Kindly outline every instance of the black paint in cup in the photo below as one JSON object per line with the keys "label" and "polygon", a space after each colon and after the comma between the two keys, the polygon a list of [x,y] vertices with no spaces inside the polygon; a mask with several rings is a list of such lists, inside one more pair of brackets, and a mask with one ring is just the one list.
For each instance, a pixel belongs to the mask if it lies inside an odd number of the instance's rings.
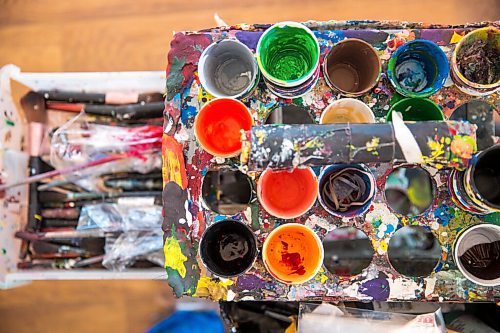
{"label": "black paint in cup", "polygon": [[230,219],[226,219],[218,222],[215,222],[206,229],[201,239],[199,247],[199,254],[203,263],[209,271],[218,276],[223,277],[230,277],[237,276],[246,272],[253,264],[258,254],[256,238],[251,229],[242,222]]}
{"label": "black paint in cup", "polygon": [[500,211],[500,144],[491,147],[477,155],[477,160],[472,165],[470,171],[471,176],[470,179],[471,189],[473,193],[469,193],[469,195],[474,194],[485,204],[493,210]]}

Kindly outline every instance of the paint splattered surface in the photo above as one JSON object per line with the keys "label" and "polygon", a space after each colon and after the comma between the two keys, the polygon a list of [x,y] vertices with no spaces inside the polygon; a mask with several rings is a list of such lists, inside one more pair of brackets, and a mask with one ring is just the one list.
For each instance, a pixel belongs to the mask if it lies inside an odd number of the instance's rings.
{"label": "paint splattered surface", "polygon": [[[277,282],[266,271],[261,258],[257,259],[252,269],[243,275],[232,279],[220,279],[210,274],[203,266],[197,254],[200,237],[207,226],[219,220],[233,218],[248,224],[254,231],[261,246],[268,233],[276,226],[293,220],[281,220],[268,215],[259,205],[255,194],[247,210],[232,216],[217,215],[204,205],[201,195],[202,180],[207,171],[222,168],[238,168],[239,160],[215,158],[200,148],[194,137],[193,130],[194,119],[201,106],[212,98],[201,88],[197,75],[197,62],[201,53],[211,42],[226,38],[236,38],[254,51],[261,33],[270,25],[239,25],[231,27],[192,32],[178,33],[173,37],[167,70],[167,96],[165,112],[165,129],[163,150],[165,255],[169,257],[166,269],[169,282],[177,296],[192,295],[214,299],[241,300],[393,300],[500,301],[500,287],[481,287],[466,280],[453,263],[452,244],[458,232],[469,225],[485,221],[500,224],[500,214],[491,214],[486,217],[480,217],[464,212],[452,203],[447,189],[448,171],[427,168],[435,184],[434,199],[430,208],[417,217],[399,216],[388,207],[383,194],[386,178],[394,166],[389,164],[369,164],[376,177],[378,190],[373,204],[363,216],[350,219],[331,217],[317,202],[309,212],[293,221],[305,224],[314,229],[322,239],[327,232],[341,226],[353,226],[365,232],[370,239],[375,251],[371,264],[357,276],[347,278],[336,276],[323,269],[308,283],[290,286]],[[385,75],[387,61],[394,50],[407,41],[419,38],[430,40],[438,44],[449,57],[455,45],[465,33],[488,23],[456,27],[394,22],[360,21],[306,22],[320,41],[322,58],[333,44],[345,38],[360,38],[373,45],[377,50],[383,62],[383,74],[378,86],[360,99],[371,107],[379,122],[383,122],[392,98],[398,98]],[[407,225],[421,225],[432,231],[442,246],[442,257],[431,275],[419,278],[404,277],[395,271],[389,263],[387,255],[389,240],[398,229]],[[263,123],[274,106],[292,104],[307,107],[317,122],[324,107],[340,97],[330,90],[321,76],[313,91],[300,98],[285,100],[272,95],[261,81],[252,96],[243,101],[252,111],[256,125]],[[473,98],[460,92],[448,78],[445,87],[430,98],[442,107],[447,118],[455,108]],[[483,98],[499,108],[498,93]],[[250,174],[254,183],[259,174]]]}

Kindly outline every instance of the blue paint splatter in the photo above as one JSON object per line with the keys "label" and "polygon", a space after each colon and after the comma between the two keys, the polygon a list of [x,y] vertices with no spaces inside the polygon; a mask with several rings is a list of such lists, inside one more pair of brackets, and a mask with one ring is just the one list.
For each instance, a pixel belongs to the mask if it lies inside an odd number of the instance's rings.
{"label": "blue paint splatter", "polygon": [[196,107],[194,106],[187,106],[187,107],[182,109],[181,114],[181,120],[184,125],[186,125],[189,120],[194,118],[198,112]]}

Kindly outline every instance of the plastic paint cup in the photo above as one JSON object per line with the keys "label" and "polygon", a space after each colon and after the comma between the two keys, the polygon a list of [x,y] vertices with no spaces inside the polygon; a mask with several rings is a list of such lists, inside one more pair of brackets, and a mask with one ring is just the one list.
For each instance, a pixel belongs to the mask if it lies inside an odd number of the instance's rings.
{"label": "plastic paint cup", "polygon": [[201,55],[198,65],[198,71],[201,84],[207,92],[216,97],[241,98],[245,97],[251,93],[255,88],[259,78],[259,70],[254,55],[248,47],[239,41],[230,39],[226,39],[219,42],[213,43],[206,48]]}
{"label": "plastic paint cup", "polygon": [[399,101],[392,106],[386,116],[386,120],[390,122],[392,121],[392,112],[394,111],[401,112],[404,121],[443,121],[445,118],[443,113],[440,107],[436,103],[431,100],[424,98],[406,98]]}
{"label": "plastic paint cup", "polygon": [[322,112],[320,119],[320,124],[345,123],[375,123],[375,117],[371,109],[366,104],[359,100],[352,98],[345,98],[334,101]]}
{"label": "plastic paint cup", "polygon": [[203,263],[208,270],[214,274],[221,277],[231,277],[241,275],[251,268],[258,254],[256,237],[250,228],[243,223],[235,220],[228,219],[219,222],[215,222],[207,228],[202,236],[199,247],[199,255]]}
{"label": "plastic paint cup", "polygon": [[[375,178],[369,169],[364,164],[336,164],[334,165],[324,167],[319,176],[318,189],[318,199],[322,207],[330,214],[337,217],[353,217],[363,215],[368,209],[372,202],[376,192],[376,187]],[[326,193],[327,186],[332,190],[331,178],[341,174],[347,175],[348,178],[354,174],[358,176],[364,181],[365,189],[358,200],[360,204],[353,205],[346,211],[340,211],[335,209],[335,202]],[[341,197],[343,192],[350,190],[348,184],[347,187],[339,188],[339,192],[334,194],[337,198]]]}
{"label": "plastic paint cup", "polygon": [[253,124],[253,119],[251,113],[243,103],[235,99],[219,98],[207,102],[200,110],[195,118],[194,129],[195,135],[201,147],[212,155],[225,158],[237,156],[241,151],[241,130],[248,131]]}
{"label": "plastic paint cup", "polygon": [[299,284],[304,283],[313,278],[318,272],[322,266],[324,255],[324,251],[321,241],[314,231],[308,227],[297,223],[288,223],[278,227],[271,232],[265,240],[262,253],[264,264],[268,272],[278,281],[288,284]]}
{"label": "plastic paint cup", "polygon": [[366,93],[375,87],[380,77],[381,69],[381,61],[376,51],[371,45],[364,41],[359,39],[346,39],[333,46],[326,56],[323,65],[323,71],[327,84],[334,90],[344,95],[351,96],[360,96]]}
{"label": "plastic paint cup", "polygon": [[301,85],[313,76],[316,69],[319,65],[319,58],[320,50],[318,41],[311,30],[300,23],[287,21],[275,24],[265,31],[259,40],[256,51],[257,61],[262,74],[268,81],[279,86],[288,87],[295,87]]}
{"label": "plastic paint cup", "polygon": [[495,145],[477,154],[465,172],[464,184],[466,192],[470,199],[481,207],[488,209],[492,211],[500,212],[500,169],[499,165],[500,161],[500,144]]}
{"label": "plastic paint cup", "polygon": [[317,180],[316,176],[311,168],[297,168],[290,170],[273,170],[268,168],[261,174],[257,184],[257,194],[259,201],[265,210],[270,214],[276,217],[286,219],[290,219],[298,217],[306,213],[314,204],[317,198]]}
{"label": "plastic paint cup", "polygon": [[[455,263],[462,274],[469,280],[477,284],[484,286],[496,286],[500,285],[500,267],[499,258],[500,226],[485,223],[472,226],[459,233],[453,245],[453,256]],[[496,241],[497,246],[493,246]],[[490,260],[495,257],[497,259]]]}
{"label": "plastic paint cup", "polygon": [[449,70],[448,60],[445,54],[437,44],[427,40],[413,40],[402,45],[393,53],[388,63],[387,74],[391,83],[398,93],[408,97],[427,97],[433,94],[442,88],[448,76]]}
{"label": "plastic paint cup", "polygon": [[[494,82],[488,84],[484,83],[474,82],[473,77],[477,75],[477,70],[479,66],[477,59],[471,58],[470,64],[465,64],[459,64],[459,59],[462,53],[467,53],[467,57],[471,57],[467,49],[472,44],[481,41],[485,42],[484,46],[489,47],[493,50],[493,59],[489,59],[491,64],[498,62],[498,56],[500,53],[500,29],[492,26],[474,30],[461,39],[456,46],[451,58],[451,77],[457,87],[464,93],[475,96],[483,96],[491,94],[500,88],[500,73],[494,73]],[[481,52],[473,46],[472,51]],[[467,78],[464,72],[466,70],[470,79]],[[480,56],[481,60],[486,59],[486,56]]]}

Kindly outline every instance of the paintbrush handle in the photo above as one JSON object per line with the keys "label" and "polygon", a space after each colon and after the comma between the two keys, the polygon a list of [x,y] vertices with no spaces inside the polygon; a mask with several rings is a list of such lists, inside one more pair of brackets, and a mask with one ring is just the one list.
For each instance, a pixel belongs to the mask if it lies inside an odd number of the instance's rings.
{"label": "paintbrush handle", "polygon": [[118,104],[118,105],[138,103],[142,102],[147,103],[159,101],[163,100],[163,95],[159,92],[139,94],[135,92],[117,92],[97,93],[91,93],[71,91],[52,91],[42,90],[37,92],[42,95],[46,101],[56,101],[74,103],[103,104]]}
{"label": "paintbrush handle", "polygon": [[89,114],[105,116],[109,116],[114,118],[118,120],[130,120],[145,119],[158,118],[163,116],[164,106],[164,102],[154,102],[152,103],[140,104],[118,105],[119,106],[111,105],[85,105],[84,109],[85,113]]}
{"label": "paintbrush handle", "polygon": [[37,92],[42,95],[45,100],[54,101],[60,101],[74,103],[74,102],[87,103],[97,103],[104,104],[106,99],[106,95],[102,93],[90,93],[70,91],[55,91],[41,90]]}
{"label": "paintbrush handle", "polygon": [[119,155],[114,155],[95,160],[81,165],[74,166],[59,170],[55,170],[48,172],[29,177],[23,180],[10,184],[0,185],[0,191],[4,191],[10,188],[41,181],[41,180],[79,171],[84,169],[103,164],[107,163],[121,159],[132,156],[129,154],[117,154]]}

